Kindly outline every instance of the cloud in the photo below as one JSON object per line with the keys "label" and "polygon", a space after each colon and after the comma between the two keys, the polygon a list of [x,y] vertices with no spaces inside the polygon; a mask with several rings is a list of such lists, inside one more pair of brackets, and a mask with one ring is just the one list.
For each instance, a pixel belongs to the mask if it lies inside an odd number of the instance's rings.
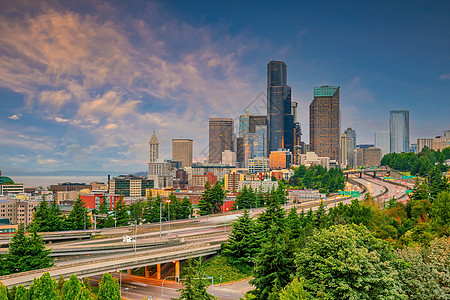
{"label": "cloud", "polygon": [[70,122],[70,119],[61,118],[59,117],[55,117],[54,120],[58,123],[65,123]]}
{"label": "cloud", "polygon": [[14,120],[19,120],[22,115],[20,114],[15,115],[17,114],[13,114],[13,115],[8,117],[9,119]]}
{"label": "cloud", "polygon": [[450,80],[450,73],[446,73],[448,74],[444,74],[440,75],[440,79],[443,80]]}

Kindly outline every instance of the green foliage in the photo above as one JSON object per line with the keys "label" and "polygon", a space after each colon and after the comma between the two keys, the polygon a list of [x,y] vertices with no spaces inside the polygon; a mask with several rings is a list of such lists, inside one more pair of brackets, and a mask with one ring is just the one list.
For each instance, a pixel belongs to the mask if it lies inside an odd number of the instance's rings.
{"label": "green foliage", "polygon": [[34,213],[33,217],[33,221],[30,226],[34,230],[38,232],[50,232],[59,231],[63,229],[63,219],[62,214],[58,206],[54,200],[50,206],[49,206],[47,201],[43,198],[40,202]]}
{"label": "green foliage", "polygon": [[221,206],[223,205],[223,201],[225,197],[225,193],[218,181],[212,188],[208,181],[205,185],[205,189],[202,194],[202,196],[198,204],[199,208],[199,214],[204,215],[216,213],[221,213]]}
{"label": "green foliage", "polygon": [[207,279],[202,279],[204,276],[204,272],[202,264],[200,259],[188,259],[187,273],[182,283],[183,285],[183,289],[178,290],[182,295],[178,298],[174,298],[177,300],[204,300],[217,299],[208,293],[207,292],[207,288],[211,282]]}
{"label": "green foliage", "polygon": [[62,296],[62,291],[65,281],[63,274],[62,276],[61,274],[58,280],[57,285],[58,294],[61,296]]}
{"label": "green foliage", "polygon": [[256,201],[256,194],[254,190],[250,187],[248,189],[246,185],[244,185],[244,186],[241,190],[236,197],[235,203],[234,205],[234,209],[244,209],[255,208],[257,204]]}
{"label": "green foliage", "polygon": [[38,279],[35,278],[33,283],[30,286],[28,293],[29,298],[32,299],[47,300],[51,300],[58,299],[58,295],[57,286],[56,280],[51,279],[49,273],[46,273]]}
{"label": "green foliage", "polygon": [[84,287],[81,288],[81,289],[74,299],[75,300],[92,300],[93,298],[91,293],[88,288]]}
{"label": "green foliage", "polygon": [[400,281],[409,299],[413,300],[426,299],[450,299],[450,239],[448,236],[432,241],[429,248],[417,247],[412,247],[396,251],[397,255],[404,263],[400,265],[399,270]]}
{"label": "green foliage", "polygon": [[29,299],[28,295],[28,291],[23,285],[19,285],[17,288],[15,295],[15,300],[27,300]]}
{"label": "green foliage", "polygon": [[0,282],[0,299],[2,299],[7,300],[8,298],[8,289],[4,284]]}
{"label": "green foliage", "polygon": [[222,253],[227,257],[229,261],[236,264],[240,264],[253,265],[254,259],[257,253],[259,248],[255,230],[255,225],[247,210],[244,210],[244,214],[235,221],[233,223],[232,231],[229,238],[227,242],[222,244]]}
{"label": "green foliage", "polygon": [[140,200],[136,202],[131,204],[129,208],[130,212],[130,216],[132,223],[137,222],[137,224],[140,224],[142,219],[144,210],[145,202]]}
{"label": "green foliage", "polygon": [[63,299],[72,300],[74,300],[81,289],[83,285],[82,284],[74,273],[70,277],[70,279],[65,282],[62,289],[62,293]]}
{"label": "green foliage", "polygon": [[126,205],[123,201],[123,197],[121,195],[116,203],[114,211],[115,211],[116,215],[117,222],[117,226],[125,226],[129,225],[130,221],[130,216],[128,213],[128,209]]}
{"label": "green foliage", "polygon": [[6,261],[4,270],[6,274],[11,273],[22,272],[49,267],[53,265],[53,260],[50,256],[50,250],[46,250],[42,238],[35,232],[34,232],[27,236],[25,233],[22,222],[19,226],[18,231],[13,235],[12,240],[9,246],[9,253],[4,256]]}
{"label": "green foliage", "polygon": [[110,214],[111,209],[111,205],[107,202],[105,197],[103,196],[98,209],[97,214],[104,215],[107,217],[103,218],[98,218],[98,216],[96,220],[97,222],[97,228],[110,228],[115,226],[115,223],[114,216]]}
{"label": "green foliage", "polygon": [[17,291],[17,287],[15,285],[9,289],[8,294],[8,300],[13,300],[15,299],[15,295]]}
{"label": "green foliage", "polygon": [[152,223],[160,221],[160,211],[161,209],[162,219],[168,220],[169,209],[170,211],[170,220],[185,219],[189,217],[193,214],[193,207],[189,200],[185,197],[181,200],[177,198],[175,194],[172,193],[169,197],[170,202],[163,202],[159,195],[154,199],[150,198],[144,203],[143,208],[143,219],[144,223]]}
{"label": "green foliage", "polygon": [[305,278],[305,288],[313,295],[318,295],[321,291],[322,284],[326,293],[333,299],[400,299],[404,298],[401,288],[397,285],[398,276],[390,250],[386,244],[374,237],[364,226],[354,225],[336,225],[320,232],[307,239],[306,245],[298,252],[296,260],[297,270],[297,276]]}
{"label": "green foliage", "polygon": [[287,285],[279,294],[279,299],[282,300],[307,300],[312,299],[311,295],[305,290],[304,285],[304,278],[294,278],[292,282]]}
{"label": "green foliage", "polygon": [[434,151],[426,147],[418,154],[412,153],[393,153],[387,154],[383,157],[381,161],[381,165],[385,166],[389,166],[394,169],[400,171],[407,171],[414,175],[425,176],[430,173],[432,169],[436,168],[441,172],[448,170],[447,166],[443,164],[445,161],[447,153],[450,153],[450,148],[443,149],[443,152],[438,151]]}
{"label": "green foliage", "polygon": [[101,282],[99,284],[98,300],[119,300],[121,299],[120,294],[120,290],[119,283],[117,279],[118,278],[112,278],[111,274],[107,273],[105,273],[102,278]]}
{"label": "green foliage", "polygon": [[295,272],[295,267],[293,263],[294,259],[294,247],[290,240],[287,232],[280,234],[278,228],[272,227],[267,233],[268,237],[267,242],[262,245],[261,251],[256,258],[256,266],[254,270],[255,278],[249,282],[256,287],[253,293],[259,299],[268,299],[269,295],[278,289],[286,286],[290,281],[290,275]]}
{"label": "green foliage", "polygon": [[327,171],[326,169],[321,166],[312,166],[308,168],[302,165],[297,168],[294,168],[294,175],[290,178],[289,183],[292,186],[297,186],[302,189],[309,188],[316,189],[320,189],[324,192],[329,193],[337,192],[339,190],[343,190],[345,183],[345,178],[341,169],[337,168],[331,168]]}
{"label": "green foliage", "polygon": [[450,192],[444,191],[440,193],[437,196],[436,200],[432,203],[431,208],[431,215],[433,218],[433,222],[436,227],[449,227],[450,225]]}
{"label": "green foliage", "polygon": [[88,215],[88,210],[85,206],[85,204],[83,200],[79,197],[78,197],[74,204],[70,213],[65,222],[65,225],[66,229],[71,230],[78,230],[89,229],[92,225],[92,223],[89,216]]}

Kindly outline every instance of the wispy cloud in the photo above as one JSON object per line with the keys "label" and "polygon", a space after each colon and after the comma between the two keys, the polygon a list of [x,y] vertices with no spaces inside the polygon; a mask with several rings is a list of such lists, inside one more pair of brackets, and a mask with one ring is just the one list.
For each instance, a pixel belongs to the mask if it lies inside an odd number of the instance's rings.
{"label": "wispy cloud", "polygon": [[[114,11],[109,4],[99,2],[88,15],[63,8],[61,4],[37,9],[37,13],[23,14],[22,19],[4,15],[0,20],[0,86],[24,94],[27,112],[38,112],[45,119],[51,119],[60,124],[68,125],[75,130],[85,130],[93,143],[84,146],[101,145],[102,149],[126,146],[130,161],[146,161],[147,150],[133,147],[150,137],[151,130],[155,129],[161,132],[161,143],[166,143],[162,149],[169,150],[171,137],[178,136],[194,137],[203,149],[207,140],[207,118],[211,115],[233,117],[240,112],[243,103],[249,102],[257,93],[252,86],[251,72],[247,72],[240,62],[241,56],[250,45],[249,41],[229,40],[226,45],[211,41],[212,31],[208,27],[196,28],[172,19],[158,24],[111,13],[112,17],[104,17],[104,10]],[[177,46],[181,39],[185,47]]]}
{"label": "wispy cloud", "polygon": [[20,114],[14,114],[8,117],[8,118],[12,120],[19,120],[22,115]]}
{"label": "wispy cloud", "polygon": [[443,80],[450,80],[450,73],[446,73],[448,74],[444,74],[440,75],[440,79]]}

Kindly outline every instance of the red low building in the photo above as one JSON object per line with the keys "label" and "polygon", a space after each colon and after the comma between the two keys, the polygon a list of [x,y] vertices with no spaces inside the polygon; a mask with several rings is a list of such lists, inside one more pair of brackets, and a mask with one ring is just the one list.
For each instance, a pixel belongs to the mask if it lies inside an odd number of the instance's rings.
{"label": "red low building", "polygon": [[111,194],[107,194],[96,193],[92,194],[88,194],[80,195],[80,197],[84,202],[87,208],[94,209],[98,208],[103,198],[105,199],[106,203],[110,205],[109,209],[111,210],[114,209],[116,204],[120,197],[120,195]]}

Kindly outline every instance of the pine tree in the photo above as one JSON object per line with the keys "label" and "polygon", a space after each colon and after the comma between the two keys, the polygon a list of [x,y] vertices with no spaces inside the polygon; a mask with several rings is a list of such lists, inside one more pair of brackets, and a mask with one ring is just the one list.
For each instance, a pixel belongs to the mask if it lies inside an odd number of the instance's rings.
{"label": "pine tree", "polygon": [[75,300],[92,300],[93,298],[91,292],[85,287],[84,286],[76,296],[74,299]]}
{"label": "pine tree", "polygon": [[204,215],[211,214],[213,210],[213,208],[212,201],[213,203],[212,194],[212,189],[210,184],[208,180],[205,184],[204,190],[198,204],[199,209],[199,213],[200,215]]}
{"label": "pine tree", "polygon": [[127,207],[123,201],[123,197],[121,196],[120,195],[119,199],[116,204],[115,209],[117,222],[117,226],[125,226],[129,225],[130,221],[130,214],[129,216]]}
{"label": "pine tree", "polygon": [[73,206],[71,211],[69,215],[65,221],[65,225],[68,230],[81,230],[90,228],[92,225],[92,223],[89,216],[88,215],[88,211],[83,200],[79,197],[78,197]]}
{"label": "pine tree", "polygon": [[155,199],[150,198],[145,202],[144,207],[143,219],[144,223],[148,223],[159,222],[160,220],[160,209],[163,210],[163,205],[161,197],[158,194]]}
{"label": "pine tree", "polygon": [[65,279],[63,275],[60,275],[60,276],[57,283],[57,289],[60,296],[62,297],[62,291],[65,281]]}
{"label": "pine tree", "polygon": [[238,218],[233,224],[232,231],[229,238],[227,242],[222,244],[222,253],[233,263],[244,264],[249,265],[253,265],[255,257],[258,252],[260,246],[259,246],[255,230],[255,225],[247,210],[244,210],[243,215]]}
{"label": "pine tree", "polygon": [[50,206],[50,216],[49,225],[51,232],[63,230],[64,226],[64,221],[62,213],[55,199]]}
{"label": "pine tree", "polygon": [[66,300],[74,300],[77,295],[80,291],[83,285],[82,284],[79,280],[75,274],[72,274],[69,279],[64,284],[62,290],[62,298]]}
{"label": "pine tree", "polygon": [[51,250],[45,250],[45,246],[41,237],[34,231],[30,236],[26,236],[22,222],[19,226],[18,231],[14,235],[10,244],[9,253],[7,256],[8,264],[11,268],[10,273],[21,272],[49,267],[53,265],[53,260],[50,256]]}
{"label": "pine tree", "polygon": [[51,279],[49,273],[46,273],[38,279],[35,278],[33,283],[30,286],[28,293],[29,299],[49,300],[53,300],[58,299],[57,285],[56,280]]}
{"label": "pine tree", "polygon": [[17,288],[15,295],[15,300],[29,300],[28,294],[28,290],[22,285],[19,285]]}
{"label": "pine tree", "polygon": [[36,230],[38,232],[52,232],[62,230],[63,224],[62,214],[58,206],[54,200],[49,207],[47,200],[46,202],[45,197],[43,197],[35,211],[33,217],[33,221],[30,226],[31,226],[32,230]]}
{"label": "pine tree", "polygon": [[8,300],[13,300],[15,299],[15,295],[17,291],[17,287],[14,285],[13,287],[9,289],[8,294]]}
{"label": "pine tree", "polygon": [[0,282],[0,299],[8,300],[8,289],[4,284]]}
{"label": "pine tree", "polygon": [[176,300],[211,300],[217,298],[207,293],[207,288],[210,284],[210,281],[206,279],[200,279],[204,277],[201,259],[188,259],[187,273],[182,284],[183,284],[183,289],[178,290],[182,295],[178,298],[173,299]]}
{"label": "pine tree", "polygon": [[119,283],[117,279],[118,278],[112,278],[111,274],[109,273],[105,273],[102,278],[101,282],[99,284],[98,300],[119,300],[121,299],[120,294],[120,290]]}

